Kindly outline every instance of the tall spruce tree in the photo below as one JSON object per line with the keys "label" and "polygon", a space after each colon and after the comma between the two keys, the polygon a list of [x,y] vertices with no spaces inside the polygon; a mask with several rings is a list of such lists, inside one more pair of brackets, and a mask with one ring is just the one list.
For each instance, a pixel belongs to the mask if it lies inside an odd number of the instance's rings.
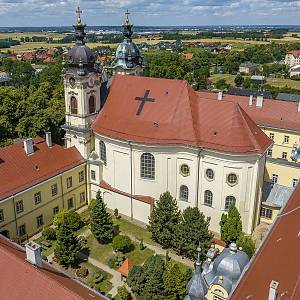
{"label": "tall spruce tree", "polygon": [[148,229],[152,234],[152,239],[160,244],[165,248],[172,247],[173,243],[174,234],[177,226],[180,220],[180,212],[177,205],[176,201],[169,192],[166,192],[161,195],[159,200],[154,206],[151,214],[149,220],[149,225]]}
{"label": "tall spruce tree", "polygon": [[111,241],[113,237],[114,233],[114,227],[111,215],[107,212],[105,203],[104,202],[101,196],[101,194],[99,190],[96,197],[96,199],[92,200],[91,204],[90,205],[90,216],[91,220],[90,227],[91,225],[91,230],[95,238],[101,243],[107,243]]}
{"label": "tall spruce tree", "polygon": [[72,228],[71,228],[68,223],[66,218],[58,228],[57,233],[57,242],[54,250],[54,254],[59,264],[67,266],[75,264],[78,258],[78,254],[82,247]]}
{"label": "tall spruce tree", "polygon": [[212,235],[208,230],[210,222],[210,218],[205,218],[204,214],[196,207],[193,208],[189,207],[183,211],[180,224],[177,227],[174,246],[179,254],[193,259],[195,255],[195,249],[200,245],[202,252],[202,256],[204,256],[207,249],[211,246]]}
{"label": "tall spruce tree", "polygon": [[224,214],[222,215],[220,223],[221,239],[225,242],[227,246],[232,242],[236,242],[242,233],[242,223],[240,215],[237,209],[234,205],[230,205],[228,213],[228,215]]}

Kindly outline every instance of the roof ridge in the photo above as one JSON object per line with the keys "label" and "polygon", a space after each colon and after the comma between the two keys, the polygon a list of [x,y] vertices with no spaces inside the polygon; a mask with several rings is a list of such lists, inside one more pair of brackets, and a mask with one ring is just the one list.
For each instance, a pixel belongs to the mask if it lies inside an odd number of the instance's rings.
{"label": "roof ridge", "polygon": [[[263,149],[258,141],[256,136],[259,132],[260,131],[264,134],[263,132],[256,124],[248,115],[238,103],[237,102],[236,106],[245,124],[248,131],[248,135],[250,138],[254,143],[256,150],[263,150]],[[258,132],[253,133],[252,129],[250,128],[249,123],[250,123],[255,126]]]}

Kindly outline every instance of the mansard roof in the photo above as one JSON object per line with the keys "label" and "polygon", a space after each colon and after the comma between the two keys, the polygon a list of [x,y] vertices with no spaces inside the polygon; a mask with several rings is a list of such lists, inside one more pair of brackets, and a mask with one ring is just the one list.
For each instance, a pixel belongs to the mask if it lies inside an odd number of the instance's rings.
{"label": "mansard roof", "polygon": [[26,154],[22,143],[18,143],[7,147],[0,148],[0,201],[33,186],[85,162],[85,161],[75,147],[64,149],[62,146],[54,144],[50,149],[43,138],[38,137],[33,139],[34,145],[34,153],[30,155]]}
{"label": "mansard roof", "polygon": [[[185,145],[205,148],[233,153],[263,153],[273,142],[262,132],[239,105],[225,101],[213,101],[195,92],[186,81],[133,76],[115,75],[105,106],[93,125],[93,130],[100,134],[113,138],[145,144],[164,145]],[[143,107],[143,97],[145,102]]]}

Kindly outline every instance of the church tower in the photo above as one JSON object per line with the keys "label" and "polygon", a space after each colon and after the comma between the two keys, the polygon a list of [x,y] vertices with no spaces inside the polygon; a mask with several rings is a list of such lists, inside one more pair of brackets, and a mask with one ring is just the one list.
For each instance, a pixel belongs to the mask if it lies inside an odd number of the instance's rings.
{"label": "church tower", "polygon": [[85,44],[85,29],[86,25],[82,23],[80,7],[77,10],[77,23],[73,26],[75,30],[76,43],[74,47],[68,51],[64,65],[63,75],[64,81],[66,114],[66,124],[61,127],[66,130],[65,139],[65,143],[66,147],[70,147],[75,146],[84,158],[88,158],[89,154],[93,150],[94,144],[91,126],[100,110],[100,95],[101,77],[102,71],[100,65],[96,60],[94,53]]}
{"label": "church tower", "polygon": [[132,40],[133,30],[132,31],[133,26],[129,20],[129,13],[128,10],[125,14],[125,21],[123,25],[123,31],[124,39],[122,43],[118,47],[116,51],[116,58],[112,65],[111,69],[113,70],[113,75],[117,74],[126,75],[136,75],[140,76],[143,75],[143,71],[144,61],[142,56],[137,46]]}

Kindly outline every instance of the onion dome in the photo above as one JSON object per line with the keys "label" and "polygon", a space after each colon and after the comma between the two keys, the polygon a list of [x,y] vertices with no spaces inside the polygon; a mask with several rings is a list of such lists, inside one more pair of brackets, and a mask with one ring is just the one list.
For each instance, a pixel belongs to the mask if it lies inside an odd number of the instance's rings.
{"label": "onion dome", "polygon": [[206,282],[201,273],[201,266],[200,255],[201,249],[197,247],[197,258],[195,270],[193,275],[187,286],[187,295],[184,300],[203,300],[207,299],[205,297],[208,291],[208,288]]}
{"label": "onion dome", "polygon": [[249,261],[249,258],[246,253],[242,251],[237,249],[237,245],[235,243],[231,243],[229,247],[224,249],[221,254],[217,256],[213,262],[213,266],[210,272],[204,275],[205,279],[209,285],[214,284],[218,284],[223,286],[227,291],[229,293],[235,285]]}
{"label": "onion dome", "polygon": [[77,75],[82,76],[86,75],[89,72],[95,72],[96,57],[90,48],[86,46],[84,41],[86,34],[85,32],[86,24],[82,23],[81,16],[82,12],[78,6],[77,12],[76,10],[77,16],[77,23],[74,25],[76,42],[74,47],[70,49],[68,53],[67,64],[69,68],[73,73],[77,73]]}
{"label": "onion dome", "polygon": [[129,12],[127,11],[125,15],[126,15],[125,21],[123,25],[123,34],[125,38],[121,44],[118,47],[116,51],[116,59],[113,65],[114,70],[115,69],[119,68],[120,69],[127,70],[134,69],[140,67],[141,71],[142,70],[143,64],[143,58],[138,48],[134,42],[132,41],[133,29],[132,31],[133,25],[130,23],[129,18]]}

